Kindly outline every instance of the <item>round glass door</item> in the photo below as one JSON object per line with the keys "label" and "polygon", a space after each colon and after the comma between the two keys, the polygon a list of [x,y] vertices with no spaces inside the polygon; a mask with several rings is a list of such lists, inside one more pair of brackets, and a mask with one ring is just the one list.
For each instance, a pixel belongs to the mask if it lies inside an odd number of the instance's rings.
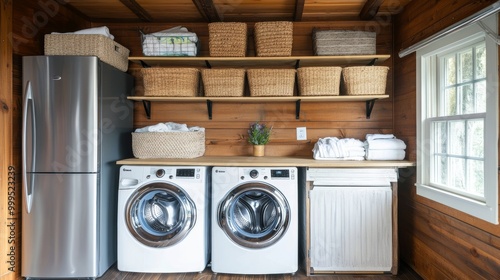
{"label": "round glass door", "polygon": [[189,196],[179,187],[171,184],[163,183],[153,183],[142,187],[132,194],[127,203],[126,212],[125,211],[127,225],[129,230],[136,239],[142,243],[151,247],[164,247],[176,244],[185,238],[196,222],[196,206]]}
{"label": "round glass door", "polygon": [[242,246],[250,248],[264,248],[270,246],[278,241],[287,230],[290,221],[290,207],[284,195],[278,190],[272,186],[264,183],[248,183],[239,186],[230,191],[218,205],[218,221],[219,225],[231,240]]}

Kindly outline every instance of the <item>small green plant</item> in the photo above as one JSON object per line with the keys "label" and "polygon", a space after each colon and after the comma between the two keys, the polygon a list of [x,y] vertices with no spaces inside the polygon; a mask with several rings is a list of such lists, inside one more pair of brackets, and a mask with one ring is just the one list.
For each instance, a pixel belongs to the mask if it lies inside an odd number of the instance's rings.
{"label": "small green plant", "polygon": [[264,124],[261,124],[257,122],[250,124],[250,128],[248,131],[248,142],[254,145],[264,145],[268,143],[271,135],[272,127],[268,127]]}

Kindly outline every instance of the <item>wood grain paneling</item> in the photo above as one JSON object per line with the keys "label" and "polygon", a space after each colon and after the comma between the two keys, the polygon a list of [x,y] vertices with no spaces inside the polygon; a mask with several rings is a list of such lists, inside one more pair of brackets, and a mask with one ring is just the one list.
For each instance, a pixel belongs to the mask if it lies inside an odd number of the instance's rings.
{"label": "wood grain paneling", "polygon": [[[488,223],[417,195],[415,185],[415,170],[409,169],[405,174],[400,174],[400,238],[401,258],[408,263],[421,275],[427,279],[500,279],[500,226]],[[413,44],[458,21],[484,8],[495,1],[436,1],[426,0],[424,1],[413,1],[406,6],[404,11],[394,19],[395,41],[394,48],[396,52]],[[409,160],[416,160],[416,105],[416,55],[411,54],[403,58],[398,58],[395,53],[394,64],[395,81],[394,98],[394,132],[408,144],[407,152]]]}

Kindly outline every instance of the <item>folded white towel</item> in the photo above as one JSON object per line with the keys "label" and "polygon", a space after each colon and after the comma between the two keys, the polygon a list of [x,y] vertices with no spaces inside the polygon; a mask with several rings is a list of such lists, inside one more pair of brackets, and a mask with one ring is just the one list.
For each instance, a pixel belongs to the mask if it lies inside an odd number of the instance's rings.
{"label": "folded white towel", "polygon": [[97,27],[79,30],[74,32],[61,33],[55,32],[50,33],[52,34],[90,34],[103,35],[113,40],[114,40],[114,36],[110,33],[109,29],[107,26],[103,26],[101,27]]}
{"label": "folded white towel", "polygon": [[366,140],[369,141],[379,139],[391,139],[396,137],[392,134],[366,134]]}
{"label": "folded white towel", "polygon": [[365,147],[368,151],[368,149],[375,150],[380,150],[394,149],[392,150],[405,149],[406,145],[402,140],[394,138],[395,139],[380,139],[365,141]]}
{"label": "folded white towel", "polygon": [[179,132],[198,131],[204,131],[204,128],[196,126],[190,127],[188,128],[186,124],[180,124],[172,122],[168,122],[166,123],[159,123],[155,125],[145,127],[136,129],[135,132],[139,132],[137,133],[144,132]]}
{"label": "folded white towel", "polygon": [[336,137],[327,137],[323,138],[319,138],[315,145],[313,149],[313,158],[318,159],[356,160],[360,160],[364,159],[365,153],[364,144],[359,140],[351,138],[347,138],[339,139]]}
{"label": "folded white towel", "polygon": [[337,158],[333,157],[326,158],[318,157],[313,155],[313,158],[316,160],[336,160],[340,161],[345,160],[350,160],[361,161],[365,160],[365,157],[361,156],[362,157],[347,157]]}
{"label": "folded white towel", "polygon": [[405,151],[401,149],[393,150],[374,150],[368,149],[366,152],[366,159],[369,160],[403,160],[405,157]]}

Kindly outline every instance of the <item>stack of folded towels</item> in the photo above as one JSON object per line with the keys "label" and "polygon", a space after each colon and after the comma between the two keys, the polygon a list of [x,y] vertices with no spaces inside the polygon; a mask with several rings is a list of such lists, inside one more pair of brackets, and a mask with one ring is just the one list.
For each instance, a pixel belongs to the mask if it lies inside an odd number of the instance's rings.
{"label": "stack of folded towels", "polygon": [[74,32],[61,33],[55,32],[50,33],[53,34],[84,34],[101,35],[105,36],[113,40],[114,40],[114,36],[110,33],[109,29],[107,26],[103,26],[101,27],[97,27],[79,30]]}
{"label": "stack of folded towels", "polygon": [[147,126],[142,128],[138,128],[134,131],[137,133],[150,132],[186,132],[201,131],[205,131],[205,129],[197,126],[189,127],[185,124],[181,124],[172,122],[168,122],[164,123],[159,123],[155,125]]}
{"label": "stack of folded towels", "polygon": [[198,38],[196,33],[190,32],[184,27],[179,26],[158,32],[144,35],[142,46],[144,55],[151,56],[196,56],[198,50],[197,46]]}
{"label": "stack of folded towels", "polygon": [[365,143],[366,153],[366,160],[403,160],[405,157],[405,152],[406,144],[402,140],[398,139],[392,134],[367,134]]}
{"label": "stack of folded towels", "polygon": [[364,160],[365,152],[364,143],[359,140],[351,138],[346,138],[340,139],[336,137],[328,137],[324,138],[319,138],[315,145],[313,149],[313,158],[317,160]]}

